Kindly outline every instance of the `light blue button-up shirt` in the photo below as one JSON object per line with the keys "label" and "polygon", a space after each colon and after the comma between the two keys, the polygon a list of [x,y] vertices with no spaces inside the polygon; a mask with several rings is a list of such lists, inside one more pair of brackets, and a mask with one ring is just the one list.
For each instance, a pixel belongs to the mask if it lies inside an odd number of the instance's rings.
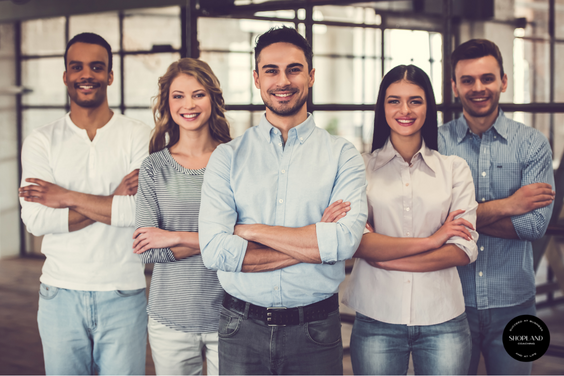
{"label": "light blue button-up shirt", "polygon": [[[551,184],[554,190],[554,180],[551,149],[545,136],[538,131],[507,118],[500,109],[499,115],[490,129],[483,133],[481,138],[471,132],[463,115],[439,128],[438,148],[441,153],[447,155],[457,155],[465,159],[470,167],[475,185],[476,199],[478,203],[506,198],[514,193],[521,187],[529,184],[542,182]],[[543,237],[551,216],[553,204],[546,207],[537,209],[525,214],[510,217],[519,239],[504,239],[481,234],[477,243],[479,252],[476,262],[459,268],[466,305],[483,309],[514,306],[535,298],[535,286],[532,247],[531,241]]]}
{"label": "light blue button-up shirt", "polygon": [[[307,120],[289,131],[285,144],[281,132],[270,124],[264,114],[259,125],[248,130],[241,137],[217,147],[209,160],[204,177],[199,220],[199,240],[204,263],[208,268],[217,270],[220,283],[228,293],[240,299],[265,307],[279,306],[290,307],[302,306],[326,299],[336,292],[345,275],[344,260],[351,258],[359,245],[367,218],[365,167],[362,157],[351,143],[340,137],[333,136],[316,126],[312,117],[309,113]],[[274,271],[257,273],[243,273],[241,270],[248,242],[232,233],[236,224],[260,224],[289,227],[300,227],[315,224],[321,264],[302,263]],[[330,204],[339,199],[351,202],[351,211],[336,223],[320,223],[323,213]]]}

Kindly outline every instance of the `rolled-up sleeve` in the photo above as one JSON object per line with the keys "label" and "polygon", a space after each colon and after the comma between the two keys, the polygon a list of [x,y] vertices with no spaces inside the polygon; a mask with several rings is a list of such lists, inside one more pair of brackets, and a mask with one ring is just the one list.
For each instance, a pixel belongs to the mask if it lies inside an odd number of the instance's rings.
{"label": "rolled-up sleeve", "polygon": [[[69,231],[68,224],[69,208],[54,209],[37,203],[27,202],[22,198],[20,198],[20,203],[22,207],[21,213],[21,217],[28,231],[36,236],[40,236],[48,234],[66,233]],[[37,178],[52,183],[56,184],[49,162],[50,160],[49,145],[47,140],[42,133],[37,132],[31,134],[25,141],[23,145],[21,157],[22,167],[22,174],[21,187],[31,185],[24,179],[31,178]]]}
{"label": "rolled-up sleeve", "polygon": [[[552,164],[552,153],[547,140],[542,134],[535,132],[535,136],[531,143],[526,164],[522,172],[522,179],[521,186],[537,183],[547,183],[551,185],[553,190],[555,190],[554,174]],[[520,240],[535,241],[543,236],[549,224],[552,213],[554,202],[549,205],[521,215],[511,217],[514,228]]]}
{"label": "rolled-up sleeve", "polygon": [[210,269],[231,272],[240,272],[246,252],[248,242],[240,237],[232,234],[238,217],[233,191],[230,184],[230,179],[233,151],[230,145],[223,144],[217,147],[210,158],[204,176],[199,217],[199,240],[202,257],[205,266]]}
{"label": "rolled-up sleeve", "polygon": [[367,221],[366,178],[364,160],[351,143],[345,143],[340,155],[338,172],[331,196],[330,204],[340,199],[351,202],[351,209],[344,218],[335,223],[316,222],[316,233],[321,261],[328,264],[352,258],[358,247]]}
{"label": "rolled-up sleeve", "polygon": [[[136,196],[113,196],[111,212],[111,225],[119,227],[132,227],[135,225],[136,211]],[[131,146],[130,163],[129,172],[140,168],[144,160],[148,155],[148,146],[151,130],[146,124],[140,124],[131,136],[132,143]]]}
{"label": "rolled-up sleeve", "polygon": [[[475,189],[472,176],[471,171],[468,165],[462,158],[454,157],[452,183],[452,199],[449,213],[461,209],[466,211],[455,218],[463,218],[472,224],[473,227],[476,228],[476,213],[478,205],[475,199]],[[469,229],[472,239],[468,240],[458,236],[454,236],[447,240],[446,244],[453,244],[457,246],[466,253],[471,263],[477,259],[478,253],[476,242],[477,242],[479,235],[475,230]]]}

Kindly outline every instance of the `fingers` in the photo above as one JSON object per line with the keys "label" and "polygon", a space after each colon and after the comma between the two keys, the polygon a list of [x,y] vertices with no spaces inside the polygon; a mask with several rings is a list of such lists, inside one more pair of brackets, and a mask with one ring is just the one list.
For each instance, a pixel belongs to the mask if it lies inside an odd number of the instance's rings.
{"label": "fingers", "polygon": [[35,178],[26,178],[25,181],[28,182],[40,185],[45,185],[47,182],[41,179]]}
{"label": "fingers", "polygon": [[343,200],[337,200],[326,208],[324,212],[322,217],[321,222],[336,222],[345,216],[348,211],[350,211],[350,202],[343,202]]}
{"label": "fingers", "polygon": [[445,222],[449,221],[453,221],[455,217],[465,212],[465,210],[461,209],[459,209],[452,212],[450,212],[445,221]]}
{"label": "fingers", "polygon": [[370,225],[371,224],[367,222],[365,227],[371,232],[375,232],[374,228]]}

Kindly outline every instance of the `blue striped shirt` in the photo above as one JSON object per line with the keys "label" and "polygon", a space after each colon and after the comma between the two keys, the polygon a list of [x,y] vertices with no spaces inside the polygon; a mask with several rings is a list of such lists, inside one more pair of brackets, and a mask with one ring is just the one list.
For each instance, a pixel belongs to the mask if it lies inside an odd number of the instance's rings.
{"label": "blue striped shirt", "polygon": [[[543,182],[551,184],[554,190],[554,180],[551,149],[545,136],[538,131],[506,117],[500,109],[499,115],[493,125],[480,137],[471,132],[463,116],[440,127],[438,140],[439,152],[446,155],[457,155],[465,159],[470,167],[475,185],[476,199],[479,203],[506,198],[514,193],[521,187],[529,184]],[[463,287],[466,305],[480,309],[515,306],[534,298],[535,288],[532,247],[531,241],[543,236],[550,220],[553,204],[522,215],[512,216],[511,220],[519,239],[504,239],[481,234],[478,241],[479,254],[476,262],[462,267],[458,268]]]}

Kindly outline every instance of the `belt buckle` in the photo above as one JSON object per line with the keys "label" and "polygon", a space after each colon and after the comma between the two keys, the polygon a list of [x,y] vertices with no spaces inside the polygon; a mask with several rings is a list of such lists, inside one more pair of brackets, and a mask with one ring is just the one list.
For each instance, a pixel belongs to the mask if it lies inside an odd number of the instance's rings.
{"label": "belt buckle", "polygon": [[273,312],[268,312],[269,311],[275,311],[288,309],[285,307],[267,307],[266,309],[267,311],[267,315],[266,322],[267,320],[267,325],[272,327],[279,326],[286,326],[286,324],[277,324],[271,323],[271,322],[273,318]]}

